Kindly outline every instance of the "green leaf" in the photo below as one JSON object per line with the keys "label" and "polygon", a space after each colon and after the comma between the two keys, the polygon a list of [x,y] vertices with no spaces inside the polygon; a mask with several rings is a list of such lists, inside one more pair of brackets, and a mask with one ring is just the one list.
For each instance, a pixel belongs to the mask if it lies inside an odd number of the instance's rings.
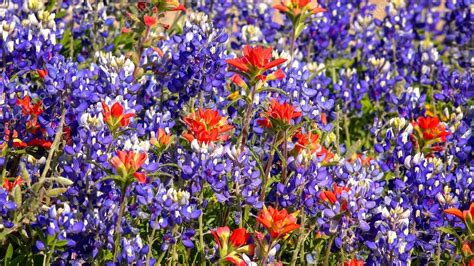
{"label": "green leaf", "polygon": [[55,18],[55,19],[59,19],[64,17],[69,13],[65,10],[64,10],[57,12]]}
{"label": "green leaf", "polygon": [[31,184],[31,179],[29,173],[26,169],[25,163],[23,162],[20,163],[21,175],[23,179],[27,185],[29,187]]}
{"label": "green leaf", "polygon": [[351,65],[352,65],[353,61],[352,59],[344,58],[336,58],[338,59],[331,60],[329,64],[330,66],[335,68],[348,67]]}
{"label": "green leaf", "polygon": [[22,201],[21,186],[15,186],[13,189],[12,194],[13,192],[14,201],[17,205],[19,208],[22,204]]}
{"label": "green leaf", "polygon": [[60,247],[65,247],[68,243],[68,241],[66,240],[57,240],[55,243],[55,247],[62,248]]}
{"label": "green leaf", "polygon": [[279,88],[273,87],[264,87],[256,91],[256,93],[267,92],[267,91],[272,92],[277,92],[286,96],[288,96],[288,93],[283,90]]}
{"label": "green leaf", "polygon": [[56,197],[61,195],[69,189],[67,188],[52,188],[54,189],[50,189],[46,191],[46,195],[49,197]]}
{"label": "green leaf", "polygon": [[303,23],[301,23],[297,25],[295,31],[295,39],[301,34],[304,29],[305,24]]}
{"label": "green leaf", "polygon": [[31,188],[33,192],[37,194],[37,192],[38,194],[43,185],[43,182],[41,181],[38,182],[33,184]]}
{"label": "green leaf", "polygon": [[[50,12],[52,11],[56,3],[56,0],[50,0],[52,1],[48,1],[48,3],[46,7],[46,10]],[[57,16],[56,17],[57,19]]]}
{"label": "green leaf", "polygon": [[62,185],[69,186],[75,183],[71,180],[70,179],[58,176],[59,177],[55,177],[47,178],[48,181],[51,181]]}
{"label": "green leaf", "polygon": [[4,264],[5,266],[10,265],[10,262],[13,256],[13,247],[11,243],[8,246],[4,259]]}
{"label": "green leaf", "polygon": [[461,239],[460,237],[454,228],[450,227],[446,227],[448,226],[445,227],[441,227],[437,228],[438,231],[451,235],[457,238],[459,243],[460,241],[461,243]]}
{"label": "green leaf", "polygon": [[147,176],[152,177],[167,176],[173,178],[174,178],[174,175],[167,173],[158,171],[156,172],[155,172],[151,174],[147,174]]}
{"label": "green leaf", "polygon": [[71,47],[70,47],[72,35],[70,28],[66,28],[63,34],[63,38],[62,38],[61,42],[60,42],[63,48],[62,49],[62,54],[66,56],[69,56]]}

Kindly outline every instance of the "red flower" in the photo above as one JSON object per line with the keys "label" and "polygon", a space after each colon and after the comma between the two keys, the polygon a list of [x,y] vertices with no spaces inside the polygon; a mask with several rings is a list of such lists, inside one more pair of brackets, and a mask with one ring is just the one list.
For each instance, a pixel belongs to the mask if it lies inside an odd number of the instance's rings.
{"label": "red flower", "polygon": [[[41,147],[46,149],[50,149],[52,144],[52,143],[53,142],[42,139],[34,138],[31,140],[27,142],[25,142],[18,138],[18,133],[15,129],[12,134],[13,142],[13,147],[16,148],[38,147]],[[8,142],[10,137],[10,131],[7,127],[5,130],[5,136],[4,138],[5,142]]]}
{"label": "red flower", "polygon": [[211,231],[211,235],[212,234],[218,246],[220,258],[222,261],[226,261],[231,263],[234,265],[246,265],[244,260],[239,256],[244,253],[250,255],[252,255],[254,251],[254,245],[249,243],[250,235],[245,228],[241,228],[235,229],[231,234],[229,227],[225,226],[226,227],[219,227]]}
{"label": "red flower", "polygon": [[52,143],[53,142],[42,139],[33,139],[30,141],[28,141],[26,146],[35,147],[41,147],[46,149],[50,149],[52,145]]}
{"label": "red flower", "polygon": [[119,175],[125,178],[128,178],[132,176],[136,179],[141,183],[146,183],[146,178],[144,173],[137,172],[141,166],[146,162],[147,156],[145,153],[136,153],[132,151],[121,151],[117,151],[117,156],[113,157],[110,161],[112,165],[116,170]]}
{"label": "red flower", "polygon": [[141,1],[140,0],[137,4],[137,8],[141,11],[142,11],[146,8],[147,4],[145,2]]}
{"label": "red flower", "polygon": [[230,81],[240,87],[246,88],[248,87],[244,80],[242,78],[239,74],[235,74],[231,77]]}
{"label": "red flower", "polygon": [[3,188],[9,192],[11,192],[15,186],[20,186],[23,182],[23,178],[20,176],[19,176],[13,181],[9,181],[8,178],[4,178],[3,181]]}
{"label": "red flower", "polygon": [[319,136],[318,134],[314,134],[310,132],[308,133],[304,133],[304,134],[300,131],[299,131],[293,136],[296,140],[296,144],[294,150],[298,153],[299,153],[304,150],[308,150],[311,154],[316,152],[320,147],[320,146],[317,141],[318,141]]}
{"label": "red flower", "polygon": [[283,209],[279,211],[270,206],[268,209],[264,206],[262,211],[259,212],[257,219],[257,221],[261,224],[267,229],[273,239],[283,237],[287,234],[299,228],[301,226],[297,224],[297,220],[296,216],[298,212],[293,213],[288,215],[287,209]]}
{"label": "red flower", "polygon": [[445,129],[444,125],[440,124],[440,122],[439,118],[427,117],[419,117],[416,122],[413,123],[413,126],[417,129],[421,131],[423,139],[426,140],[431,140],[436,139],[440,142],[445,142],[446,140],[446,136],[448,136],[449,132]]}
{"label": "red flower", "polygon": [[159,149],[162,149],[167,148],[171,140],[171,135],[166,133],[162,128],[159,128],[156,136],[150,139],[150,144],[154,145],[155,146]]}
{"label": "red flower", "polygon": [[266,128],[270,128],[276,126],[272,123],[276,123],[281,126],[287,126],[291,125],[292,120],[301,116],[301,112],[297,112],[294,106],[290,105],[287,103],[280,104],[276,99],[272,99],[270,106],[264,114],[262,119],[257,120],[257,123],[261,126]]}
{"label": "red flower", "polygon": [[[320,194],[320,199],[325,202],[327,202],[333,205],[337,202],[337,197],[341,195],[344,191],[347,192],[350,190],[348,187],[342,186],[341,187],[334,183],[333,187],[333,191],[325,190],[323,190]],[[341,202],[341,210],[343,211],[347,210],[347,203],[345,200]]]}
{"label": "red flower", "polygon": [[474,219],[474,202],[472,202],[470,206],[469,210],[462,211],[458,209],[454,208],[449,208],[444,210],[444,212],[448,214],[453,215],[459,218],[465,222],[468,218]]}
{"label": "red flower", "polygon": [[207,109],[203,109],[199,108],[197,112],[193,113],[189,116],[182,119],[188,128],[190,130],[182,136],[190,142],[196,139],[200,143],[207,143],[218,141],[226,141],[229,137],[228,133],[234,126],[227,124],[227,118],[221,116],[217,110]]}
{"label": "red flower", "polygon": [[317,141],[318,141],[319,136],[310,132],[302,134],[299,130],[293,137],[297,143],[293,149],[294,153],[298,154],[306,150],[310,155],[315,155],[319,158],[323,158],[322,163],[328,163],[335,155],[329,151],[325,148],[320,145]]}
{"label": "red flower", "polygon": [[[254,46],[256,47],[248,46],[248,45],[243,48],[243,57],[236,58],[232,59],[227,59],[226,62],[237,69],[250,79],[258,78],[265,80],[265,76],[262,76],[265,71],[284,63],[287,59],[279,58],[272,61],[272,47]],[[281,76],[281,72],[279,75]]]}
{"label": "red flower", "polygon": [[364,266],[365,264],[365,262],[361,260],[353,259],[349,260],[348,260],[344,262],[344,266]]}
{"label": "red flower", "polygon": [[174,0],[165,0],[165,10],[168,11],[179,11],[186,12],[186,8],[181,4],[178,1]]}
{"label": "red flower", "polygon": [[45,69],[39,69],[37,70],[36,70],[40,78],[43,79],[48,75],[48,71]]}
{"label": "red flower", "polygon": [[287,1],[283,1],[279,4],[274,5],[273,8],[274,8],[291,16],[297,16],[302,13],[308,11],[312,14],[315,14],[326,11],[326,9],[310,5],[311,0],[290,0],[292,1],[285,0]]}
{"label": "red flower", "polygon": [[36,100],[34,104],[33,102],[32,104],[31,99],[29,96],[26,96],[22,99],[17,98],[16,103],[17,105],[21,106],[22,110],[22,114],[26,116],[26,115],[39,116],[43,111],[43,104],[41,100]]}
{"label": "red flower", "polygon": [[154,16],[150,16],[144,15],[144,24],[148,27],[152,27],[157,23],[158,19]]}
{"label": "red flower", "polygon": [[104,121],[108,126],[111,131],[115,131],[117,128],[122,127],[126,127],[128,126],[130,122],[130,118],[134,117],[135,115],[134,113],[130,113],[124,114],[124,110],[123,106],[119,103],[117,102],[113,104],[111,108],[103,101],[102,100],[103,113]]}
{"label": "red flower", "polygon": [[130,33],[131,31],[132,30],[126,27],[122,27],[121,32],[122,33]]}

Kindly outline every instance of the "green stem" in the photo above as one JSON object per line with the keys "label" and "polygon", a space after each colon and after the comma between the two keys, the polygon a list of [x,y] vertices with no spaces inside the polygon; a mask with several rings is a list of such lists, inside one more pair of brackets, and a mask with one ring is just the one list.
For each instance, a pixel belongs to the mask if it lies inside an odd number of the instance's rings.
{"label": "green stem", "polygon": [[300,261],[301,263],[302,257],[303,255],[304,257],[304,244],[305,232],[304,228],[305,224],[305,216],[304,207],[302,207],[301,214],[302,212],[301,221],[301,226],[299,232],[298,240],[297,241],[297,245],[293,253],[293,254],[290,265],[296,265],[297,257],[298,259],[298,254],[301,248],[303,247],[302,251],[300,255],[301,256]]}
{"label": "green stem", "polygon": [[351,143],[349,129],[350,121],[347,116],[347,114],[344,114],[344,125],[345,135],[346,152],[351,147]]}
{"label": "green stem", "polygon": [[[149,266],[149,262],[151,258],[152,254],[152,246],[154,242],[154,237],[156,232],[156,228],[154,227],[152,230],[152,232],[148,239],[148,251],[146,259],[146,266]],[[155,221],[155,225],[156,224],[158,220],[156,217]]]}
{"label": "green stem", "polygon": [[120,245],[119,246],[121,235],[121,222],[127,203],[127,198],[125,194],[126,194],[127,186],[124,186],[124,187],[121,192],[121,197],[119,213],[117,219],[115,227],[115,232],[116,236],[115,243],[114,254],[113,261],[115,262],[117,259],[119,249]]}
{"label": "green stem", "polygon": [[245,224],[244,224],[248,219],[250,213],[250,209],[249,206],[245,206],[244,210],[243,215],[241,218],[240,224],[240,228],[243,228]]}
{"label": "green stem", "polygon": [[436,260],[435,265],[438,266],[440,265],[441,257],[441,239],[439,239],[438,246],[437,245]]}
{"label": "green stem", "polygon": [[278,134],[274,137],[273,142],[270,148],[271,148],[270,154],[268,159],[264,175],[261,189],[261,193],[259,199],[262,203],[264,200],[266,192],[266,188],[270,173],[271,167],[273,162],[274,152],[274,147],[278,138]]}
{"label": "green stem", "polygon": [[275,243],[275,240],[272,240],[267,250],[265,250],[264,256],[262,258],[260,265],[267,265],[266,262],[268,258],[268,256],[273,247]]}
{"label": "green stem", "polygon": [[292,61],[293,63],[294,53],[294,47],[296,39],[296,27],[294,24],[293,26],[291,38],[290,49],[290,60],[288,64],[289,67],[291,67]]}
{"label": "green stem", "polygon": [[256,85],[252,85],[251,87],[251,91],[249,101],[244,112],[245,116],[244,117],[242,131],[241,135],[240,152],[242,152],[246,144],[249,133],[248,130],[250,123],[251,118],[253,111],[253,106],[254,98],[256,91]]}
{"label": "green stem", "polygon": [[323,265],[325,266],[329,266],[329,260],[331,253],[331,248],[336,236],[337,235],[332,235],[329,240],[327,247],[326,246],[324,261]]}
{"label": "green stem", "polygon": [[50,249],[47,256],[46,255],[46,259],[44,263],[46,263],[43,265],[50,265],[50,262],[54,252],[56,243],[57,241],[57,234],[55,234],[54,239],[54,240]]}
{"label": "green stem", "polygon": [[340,114],[339,105],[336,105],[336,139],[336,143],[335,147],[338,154],[340,155],[340,132],[339,128],[340,120]]}
{"label": "green stem", "polygon": [[[66,110],[65,109],[63,105],[62,108],[62,112],[60,120],[60,122],[58,130],[55,135],[55,137],[51,146],[42,174],[38,182],[43,183],[44,183],[47,174],[50,168],[53,157],[54,154],[59,145],[60,140],[61,141],[65,119]],[[42,199],[40,197],[39,201],[40,203]]]}
{"label": "green stem", "polygon": [[281,179],[283,182],[283,184],[286,184],[287,174],[287,163],[288,157],[287,138],[287,130],[286,130],[282,133],[284,134],[283,137],[284,138],[283,143],[283,154],[284,160],[282,164],[282,175]]}
{"label": "green stem", "polygon": [[156,262],[155,265],[161,265],[161,261],[162,261],[164,257],[167,252],[162,252],[162,253]]}
{"label": "green stem", "polygon": [[[204,263],[205,263],[204,246],[204,241],[203,234],[204,236],[203,229],[203,223],[204,209],[202,209],[202,212],[200,216],[199,217],[199,238],[200,248],[201,264]],[[203,198],[203,194],[201,191],[200,196],[200,201],[202,207]]]}
{"label": "green stem", "polygon": [[[174,243],[172,246],[172,252],[171,265],[177,265],[178,263],[177,245],[177,243]],[[176,226],[173,230],[173,237],[174,237],[176,229]]]}

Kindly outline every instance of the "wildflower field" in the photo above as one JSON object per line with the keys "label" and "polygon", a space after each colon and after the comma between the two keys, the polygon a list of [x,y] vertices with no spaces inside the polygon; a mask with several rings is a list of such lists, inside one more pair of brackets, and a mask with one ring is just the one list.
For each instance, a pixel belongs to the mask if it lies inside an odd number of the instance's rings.
{"label": "wildflower field", "polygon": [[0,2],[0,259],[2,265],[339,265],[453,265],[474,266],[474,171],[472,130],[474,126],[473,39],[474,4],[469,0],[391,0],[381,6],[367,0],[197,0],[102,1],[72,0],[5,0]]}

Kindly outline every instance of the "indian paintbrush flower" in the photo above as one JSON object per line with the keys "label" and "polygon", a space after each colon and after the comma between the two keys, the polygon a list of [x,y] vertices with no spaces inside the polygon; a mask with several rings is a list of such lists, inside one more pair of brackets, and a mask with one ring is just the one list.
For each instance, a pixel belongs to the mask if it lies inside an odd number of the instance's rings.
{"label": "indian paintbrush flower", "polygon": [[152,26],[156,25],[157,21],[158,21],[157,17],[156,17],[152,15],[153,16],[144,15],[143,20],[144,24],[149,28],[154,27]]}
{"label": "indian paintbrush flower", "polygon": [[412,122],[413,127],[416,133],[417,138],[418,142],[416,143],[424,152],[429,153],[443,150],[444,149],[441,145],[446,142],[446,138],[450,133],[446,129],[444,125],[440,123],[439,118],[435,117],[419,117],[416,121]]}
{"label": "indian paintbrush flower", "polygon": [[363,260],[359,260],[354,258],[353,259],[347,260],[344,262],[344,266],[364,266],[365,264]]}
{"label": "indian paintbrush flower", "polygon": [[230,132],[229,131],[233,129],[233,126],[228,124],[226,117],[221,116],[217,110],[199,108],[197,112],[194,112],[188,116],[183,118],[184,122],[188,128],[187,132],[183,134],[183,137],[191,143],[196,139],[199,144],[203,143],[208,144],[212,142],[226,141],[230,136]]}
{"label": "indian paintbrush flower", "polygon": [[124,113],[124,108],[120,103],[116,102],[110,107],[103,101],[102,102],[103,111],[102,112],[104,121],[107,125],[112,133],[114,133],[120,128],[124,128],[128,126],[130,122],[130,119],[136,115],[133,113]]}
{"label": "indian paintbrush flower", "polygon": [[449,208],[444,210],[444,213],[456,216],[457,217],[463,221],[466,225],[470,232],[474,232],[474,202],[472,202],[468,210],[461,211],[461,210],[454,208]]}
{"label": "indian paintbrush flower", "polygon": [[[256,83],[258,79],[262,80],[266,80],[265,72],[285,62],[287,59],[279,58],[272,61],[272,54],[273,48],[271,47],[256,46],[254,47],[248,45],[243,47],[243,56],[238,58],[230,59],[226,60],[227,64],[237,69],[239,73],[240,73],[249,79],[250,83]],[[274,78],[282,78],[281,72],[277,73]]]}
{"label": "indian paintbrush flower", "polygon": [[287,209],[277,210],[272,207],[268,207],[264,206],[262,210],[258,213],[257,221],[267,229],[270,235],[273,239],[282,238],[293,231],[299,228],[301,226],[297,222],[297,218],[298,212],[288,214]]}
{"label": "indian paintbrush flower", "polygon": [[158,135],[156,135],[150,139],[150,144],[151,144],[157,148],[160,152],[166,149],[170,144],[172,137],[169,133],[168,135],[163,128],[159,128],[157,134]]}
{"label": "indian paintbrush flower", "polygon": [[23,179],[21,176],[17,176],[14,181],[9,181],[9,179],[8,178],[4,178],[3,181],[3,188],[9,192],[11,192],[12,191],[14,187],[19,186],[23,183],[24,180]]}
{"label": "indian paintbrush flower", "polygon": [[146,177],[144,173],[138,171],[146,161],[147,157],[146,153],[138,153],[131,151],[121,151],[117,151],[117,156],[113,157],[110,161],[113,167],[114,167],[121,179],[125,184],[130,183],[133,178],[137,180],[141,183],[146,183]]}
{"label": "indian paintbrush flower", "polygon": [[312,5],[310,0],[285,0],[280,3],[273,6],[273,8],[285,13],[292,18],[296,17],[300,15],[305,15],[309,12],[311,14],[315,14],[326,11],[326,9]]}
{"label": "indian paintbrush flower", "polygon": [[285,129],[292,125],[295,119],[301,117],[302,113],[296,110],[294,106],[287,103],[280,104],[277,99],[272,99],[270,105],[267,109],[262,115],[261,119],[257,120],[257,123],[261,126],[265,128],[280,129]]}
{"label": "indian paintbrush flower", "polygon": [[234,265],[245,265],[244,261],[241,256],[244,254],[253,255],[254,249],[254,244],[251,243],[251,237],[245,228],[241,228],[235,229],[231,234],[229,227],[225,226],[226,227],[219,227],[211,231],[212,235],[217,243],[221,262],[222,261],[226,261],[231,263]]}
{"label": "indian paintbrush flower", "polygon": [[[323,190],[320,194],[320,198],[323,202],[327,202],[331,204],[332,205],[336,204],[338,197],[339,196],[344,192],[348,192],[350,189],[347,187],[343,186],[339,186],[335,183],[333,186],[333,191],[327,190]],[[347,210],[347,203],[344,199],[341,203],[341,210],[343,211]]]}

